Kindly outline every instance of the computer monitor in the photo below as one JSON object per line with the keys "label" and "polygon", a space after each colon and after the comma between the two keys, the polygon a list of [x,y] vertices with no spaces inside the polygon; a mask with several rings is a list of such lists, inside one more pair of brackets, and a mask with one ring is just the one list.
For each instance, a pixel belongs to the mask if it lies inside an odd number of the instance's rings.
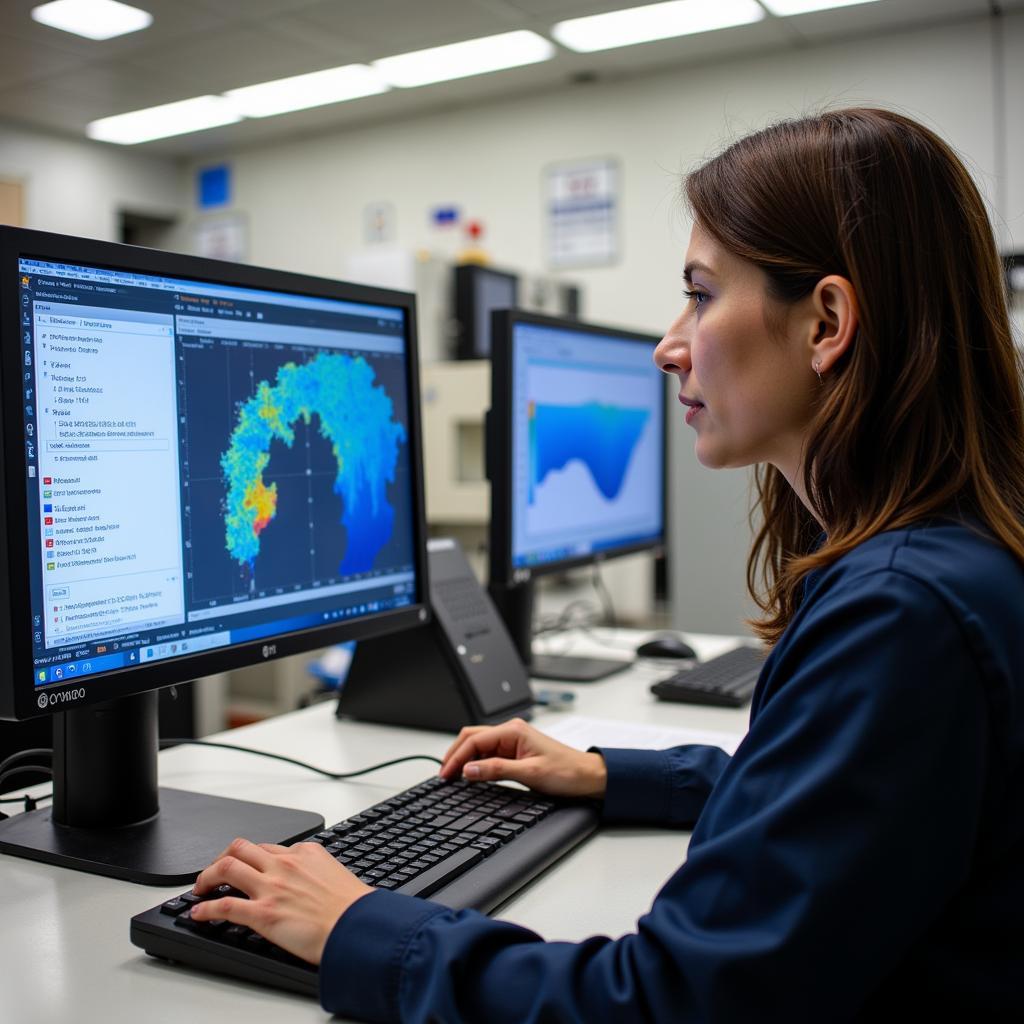
{"label": "computer monitor", "polygon": [[598,678],[625,667],[621,660],[536,657],[531,651],[533,582],[537,576],[644,550],[662,553],[666,534],[666,383],[652,359],[658,336],[511,310],[494,313],[492,367],[492,405],[488,418],[488,474],[491,484],[490,589],[533,676],[580,680]]}
{"label": "computer monitor", "polygon": [[34,231],[0,227],[0,352],[3,398],[0,527],[0,718],[54,718],[54,807],[0,821],[0,851],[155,884],[188,881],[238,833],[271,842],[295,839],[321,827],[323,818],[303,812],[156,788],[156,689],[183,681],[418,624],[429,617],[414,302],[411,295],[289,273]]}
{"label": "computer monitor", "polygon": [[456,354],[461,359],[488,359],[491,354],[491,317],[494,310],[515,307],[519,302],[519,278],[515,274],[476,264],[455,266],[454,276],[455,288],[455,309],[458,331]]}

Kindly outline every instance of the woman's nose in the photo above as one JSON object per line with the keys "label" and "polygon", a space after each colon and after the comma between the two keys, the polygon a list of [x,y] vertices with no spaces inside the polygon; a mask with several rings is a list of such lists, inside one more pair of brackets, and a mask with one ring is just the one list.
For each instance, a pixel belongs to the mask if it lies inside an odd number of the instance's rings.
{"label": "woman's nose", "polygon": [[670,327],[655,349],[654,356],[654,361],[658,368],[664,372],[670,374],[690,371],[689,343],[684,336],[684,322],[685,314],[681,314]]}

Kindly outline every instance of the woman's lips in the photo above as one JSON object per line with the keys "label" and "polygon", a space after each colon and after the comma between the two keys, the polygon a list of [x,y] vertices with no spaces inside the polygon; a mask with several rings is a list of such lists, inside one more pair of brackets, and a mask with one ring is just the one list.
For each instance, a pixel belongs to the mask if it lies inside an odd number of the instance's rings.
{"label": "woman's lips", "polygon": [[687,406],[687,412],[685,416],[685,421],[688,425],[693,419],[704,407],[704,404],[695,399],[688,398],[680,394],[679,399],[680,403]]}

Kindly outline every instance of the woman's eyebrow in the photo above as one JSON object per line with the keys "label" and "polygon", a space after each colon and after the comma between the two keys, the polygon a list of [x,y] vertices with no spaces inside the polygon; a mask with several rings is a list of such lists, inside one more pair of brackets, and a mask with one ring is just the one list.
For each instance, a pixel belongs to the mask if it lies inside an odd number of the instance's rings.
{"label": "woman's eyebrow", "polygon": [[690,261],[685,266],[683,272],[684,279],[689,283],[694,271],[702,272],[710,276],[714,276],[713,270],[705,264],[699,261]]}

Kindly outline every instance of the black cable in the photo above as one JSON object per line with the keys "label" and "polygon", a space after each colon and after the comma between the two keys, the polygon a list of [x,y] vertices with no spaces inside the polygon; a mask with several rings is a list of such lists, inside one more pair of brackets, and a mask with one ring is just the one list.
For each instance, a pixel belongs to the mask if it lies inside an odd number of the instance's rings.
{"label": "black cable", "polygon": [[11,765],[20,760],[39,755],[52,758],[53,748],[31,748],[14,753],[3,760],[0,764],[0,775]]}
{"label": "black cable", "polygon": [[[595,618],[600,616],[600,612],[591,601],[584,599],[575,599],[567,604],[559,613],[540,621],[533,631],[533,636],[538,636],[548,633],[565,631],[574,628],[587,628],[596,624]],[[574,615],[577,609],[585,611],[585,618]]]}
{"label": "black cable", "polygon": [[[383,762],[351,772],[332,772],[286,756],[236,745],[186,738],[161,739],[158,746],[162,749],[183,745],[195,745],[243,752],[280,761],[309,770],[335,780],[340,780],[358,777],[387,767],[406,762],[420,760],[429,760],[439,765],[443,763],[440,759],[431,755],[409,755]],[[0,773],[0,786],[8,778],[17,774],[29,771],[38,771],[52,778],[52,769],[47,766],[29,765],[21,765]],[[34,801],[53,798],[51,793],[36,797],[23,796],[0,798],[0,803],[8,803],[26,801]],[[40,749],[35,752],[44,753],[52,753],[52,751]]]}
{"label": "black cable", "polygon": [[593,567],[592,582],[601,599],[605,617],[609,626],[613,628],[617,627],[617,620],[611,595],[605,583],[601,574],[601,563],[595,563]]}
{"label": "black cable", "polygon": [[[36,771],[52,779],[52,768],[48,766],[27,765],[14,768],[8,768],[12,764],[27,757],[39,755],[52,758],[53,752],[52,748],[32,748],[14,753],[0,762],[0,787],[4,780],[22,771]],[[35,796],[25,794],[13,797],[0,797],[0,803],[19,803],[24,802],[26,811],[34,810],[38,801],[52,799],[52,793]]]}
{"label": "black cable", "polygon": [[443,763],[440,759],[430,755],[409,755],[373,765],[356,771],[344,773],[332,772],[286,756],[236,745],[186,738],[173,738],[160,740],[160,748],[163,749],[181,745],[196,745],[238,751],[277,760],[310,770],[334,780],[353,778],[404,762],[419,760],[429,760],[439,765]]}
{"label": "black cable", "polygon": [[[24,774],[28,772],[35,772],[40,773],[52,779],[52,770],[49,766],[29,765],[21,765],[9,769],[0,773],[0,792],[4,792],[2,788],[6,780],[19,774]],[[2,802],[20,802],[24,797],[17,797],[15,798],[7,798]]]}

